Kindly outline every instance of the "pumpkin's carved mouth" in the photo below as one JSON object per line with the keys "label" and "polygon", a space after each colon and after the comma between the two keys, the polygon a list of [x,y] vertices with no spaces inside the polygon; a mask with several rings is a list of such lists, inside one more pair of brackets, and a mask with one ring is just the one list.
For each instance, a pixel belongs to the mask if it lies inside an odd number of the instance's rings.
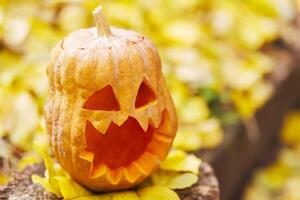
{"label": "pumpkin's carved mouth", "polygon": [[169,125],[168,113],[164,110],[162,119],[158,128],[155,128],[150,122],[145,132],[137,120],[130,116],[124,123],[119,126],[112,121],[104,134],[96,129],[90,121],[87,121],[86,126],[86,142],[87,146],[84,152],[80,153],[80,157],[90,162],[91,164],[91,169],[90,174],[91,178],[96,178],[105,174],[108,179],[114,184],[117,184],[124,175],[126,176],[128,180],[133,182],[139,178],[135,173],[131,173],[131,171],[137,170],[146,175],[150,173],[160,160],[164,158],[166,154],[165,152],[160,152],[157,148],[158,146],[171,145],[172,141],[172,137],[168,134],[170,130]]}
{"label": "pumpkin's carved mouth", "polygon": [[87,147],[86,151],[94,153],[94,163],[93,161],[95,167],[102,164],[106,164],[110,169],[116,169],[120,167],[127,167],[131,162],[135,160],[144,152],[147,145],[150,141],[152,137],[154,129],[150,124],[147,130],[145,133],[139,124],[133,117],[129,117],[121,126],[116,125],[115,123],[111,122],[107,130],[104,134],[100,132],[88,121],[86,127],[86,137]]}

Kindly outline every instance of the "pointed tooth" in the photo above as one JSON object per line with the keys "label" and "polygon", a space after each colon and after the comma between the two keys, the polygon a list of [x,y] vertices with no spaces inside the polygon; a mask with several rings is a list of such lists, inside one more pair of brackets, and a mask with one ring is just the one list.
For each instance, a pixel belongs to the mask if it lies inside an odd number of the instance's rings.
{"label": "pointed tooth", "polygon": [[151,110],[151,115],[150,113],[151,119],[153,122],[154,127],[157,128],[158,128],[161,122],[162,117],[162,113],[161,113],[159,108],[155,108]]}
{"label": "pointed tooth", "polygon": [[116,125],[120,126],[128,119],[128,115],[123,113],[118,113],[118,114],[114,116],[113,121]]}
{"label": "pointed tooth", "polygon": [[158,157],[148,152],[145,152],[137,161],[136,163],[141,167],[146,174],[146,175],[150,174],[153,170],[153,169],[157,167],[159,163],[159,161]]}
{"label": "pointed tooth", "polygon": [[157,128],[158,128],[161,122],[161,115],[157,114],[154,114],[151,118],[151,119],[153,122],[154,127]]}
{"label": "pointed tooth", "polygon": [[100,121],[104,119],[110,118],[111,116],[111,112],[103,111],[94,111],[90,110],[86,111],[84,109],[83,112],[86,112],[88,116],[88,119],[91,121]]}
{"label": "pointed tooth", "polygon": [[122,168],[114,170],[109,170],[107,174],[106,172],[106,178],[109,180],[112,185],[117,185],[121,180],[124,170],[125,169]]}
{"label": "pointed tooth", "polygon": [[139,123],[141,126],[144,132],[147,132],[150,120],[149,122],[149,119],[144,120],[146,121],[139,121]]}
{"label": "pointed tooth", "polygon": [[109,118],[105,118],[107,119],[103,119],[98,122],[94,122],[96,121],[91,122],[93,126],[98,130],[96,131],[102,132],[100,133],[105,134],[111,122],[111,119]]}
{"label": "pointed tooth", "polygon": [[123,176],[125,170],[126,169],[122,167],[118,169],[117,168],[116,175],[116,180],[118,184],[121,180]]}
{"label": "pointed tooth", "polygon": [[134,163],[132,163],[125,169],[124,173],[127,179],[130,183],[132,183],[136,182],[136,181],[141,175],[140,173],[136,173],[136,171],[139,171],[137,167]]}
{"label": "pointed tooth", "polygon": [[105,174],[106,174],[107,170],[108,170],[106,165],[101,165],[97,167],[95,167],[93,168],[90,174],[90,178],[94,179],[95,178],[102,176]]}
{"label": "pointed tooth", "polygon": [[90,152],[84,151],[80,153],[79,152],[79,157],[89,162],[92,162],[94,158],[94,154]]}
{"label": "pointed tooth", "polygon": [[144,113],[141,113],[137,115],[136,114],[134,118],[138,121],[144,132],[146,132],[148,128],[149,124],[149,117],[147,113],[143,112]]}
{"label": "pointed tooth", "polygon": [[114,170],[110,170],[106,173],[106,177],[108,181],[114,185],[115,185],[114,182],[114,172],[115,174]]}

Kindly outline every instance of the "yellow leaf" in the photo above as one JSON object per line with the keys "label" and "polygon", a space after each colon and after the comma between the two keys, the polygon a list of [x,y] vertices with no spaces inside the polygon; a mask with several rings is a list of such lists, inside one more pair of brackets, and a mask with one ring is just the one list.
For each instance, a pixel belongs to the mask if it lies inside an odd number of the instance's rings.
{"label": "yellow leaf", "polygon": [[183,105],[186,100],[186,99],[188,96],[188,91],[189,93],[187,86],[180,81],[175,77],[171,75],[167,77],[167,81],[168,87],[171,93],[172,97],[173,100],[176,107],[178,108]]}
{"label": "yellow leaf", "polygon": [[200,148],[202,144],[202,141],[195,127],[193,126],[186,126],[186,127],[180,124],[179,125],[178,130],[176,136],[174,140],[174,146],[179,149],[189,151],[194,151]]}
{"label": "yellow leaf", "polygon": [[59,190],[56,189],[58,188],[53,188],[53,187],[46,178],[43,178],[37,175],[32,175],[32,179],[33,183],[36,183],[42,185],[44,189],[45,189],[50,192],[55,194],[58,197],[62,197]]}
{"label": "yellow leaf", "polygon": [[18,170],[21,171],[28,165],[32,165],[31,164],[42,162],[40,161],[42,160],[40,155],[36,154],[36,152],[27,152],[20,160],[17,165]]}
{"label": "yellow leaf", "polygon": [[196,183],[198,180],[198,176],[192,173],[185,173],[180,175],[176,177],[175,177],[171,180],[167,186],[172,189],[181,189],[189,187]]}
{"label": "yellow leaf", "polygon": [[175,43],[179,44],[183,44],[187,45],[196,43],[200,39],[201,35],[201,32],[199,28],[199,25],[193,21],[189,19],[185,19],[187,20],[178,20],[172,21],[165,25],[165,27],[162,27],[162,32],[165,36],[168,39]]}
{"label": "yellow leaf", "polygon": [[66,177],[58,176],[59,177],[55,177],[55,178],[58,182],[60,190],[61,195],[65,198],[68,199],[83,196],[89,195],[92,193],[90,192],[81,186],[76,182],[70,178]]}
{"label": "yellow leaf", "polygon": [[18,16],[10,16],[12,17],[7,17],[3,24],[3,38],[6,44],[10,47],[15,49],[16,50],[20,47],[25,40],[28,35],[30,31],[30,24],[26,18]]}
{"label": "yellow leaf", "polygon": [[38,150],[40,154],[42,154],[45,163],[46,169],[45,176],[44,178],[34,175],[32,177],[33,182],[41,184],[45,189],[55,194],[59,197],[69,198],[73,198],[83,196],[90,195],[91,193],[81,186],[75,181],[71,179],[71,178],[62,168],[59,164],[54,162],[46,151],[42,149],[36,149]]}
{"label": "yellow leaf", "polygon": [[206,120],[199,124],[197,128],[199,136],[202,142],[202,147],[205,148],[213,148],[218,146],[223,140],[223,131],[220,123],[218,119],[214,118],[210,118]]}
{"label": "yellow leaf", "polygon": [[172,150],[168,155],[166,159],[161,165],[161,169],[174,171],[191,172],[197,174],[198,174],[200,165],[201,164],[201,160],[194,155],[189,155],[185,152],[181,150]]}
{"label": "yellow leaf", "polygon": [[286,116],[282,132],[281,138],[284,143],[288,145],[299,146],[300,142],[300,113],[298,110],[297,112],[293,112]]}
{"label": "yellow leaf", "polygon": [[147,187],[138,191],[139,197],[140,195],[140,200],[180,200],[179,196],[172,190],[167,187],[159,186],[150,186],[152,187]]}
{"label": "yellow leaf", "polygon": [[136,192],[128,191],[124,192],[114,193],[113,195],[113,199],[111,200],[139,200],[139,198]]}
{"label": "yellow leaf", "polygon": [[25,91],[18,93],[14,94],[7,98],[5,103],[6,105],[3,110],[6,113],[3,119],[4,129],[7,132],[9,132],[9,138],[12,143],[17,146],[23,149],[28,150],[32,150],[32,138],[39,122],[38,109],[32,96],[29,92]]}
{"label": "yellow leaf", "polygon": [[77,4],[71,4],[66,6],[65,6],[59,14],[58,19],[57,18],[58,23],[63,30],[67,32],[71,32],[77,29],[84,27],[88,19],[88,13],[86,13],[84,7],[81,6]]}
{"label": "yellow leaf", "polygon": [[171,189],[181,189],[186,188],[191,186],[198,181],[198,176],[192,173],[182,173],[170,171],[159,170],[154,174],[151,177],[151,179],[155,186],[156,185],[161,186],[165,186]]}
{"label": "yellow leaf", "polygon": [[82,197],[74,198],[74,200],[114,200],[111,198],[113,198],[111,194],[104,194],[102,195],[86,196]]}
{"label": "yellow leaf", "polygon": [[200,97],[190,97],[189,99],[184,102],[184,107],[181,111],[181,115],[179,116],[183,123],[184,122],[189,123],[193,123],[198,122],[205,119],[209,116],[209,110],[205,101]]}
{"label": "yellow leaf", "polygon": [[117,192],[109,193],[98,195],[84,196],[76,198],[73,199],[76,200],[139,200],[138,194],[136,192],[132,191],[126,191],[122,192]]}
{"label": "yellow leaf", "polygon": [[0,185],[4,185],[8,182],[9,178],[8,175],[0,173]]}

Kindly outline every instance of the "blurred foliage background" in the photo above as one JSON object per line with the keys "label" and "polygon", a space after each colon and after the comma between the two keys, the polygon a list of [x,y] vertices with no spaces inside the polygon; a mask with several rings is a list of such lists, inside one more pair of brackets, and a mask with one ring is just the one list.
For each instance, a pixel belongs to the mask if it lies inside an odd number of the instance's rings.
{"label": "blurred foliage background", "polygon": [[[260,50],[265,45],[279,38],[282,33],[281,27],[288,26],[296,16],[300,7],[300,1],[296,0],[166,0],[101,0],[0,0],[0,154],[1,160],[0,183],[6,182],[7,176],[12,168],[22,169],[26,164],[40,161],[40,157],[33,151],[33,146],[47,146],[48,142],[44,127],[43,114],[43,109],[47,93],[46,65],[49,58],[49,53],[55,44],[70,32],[80,28],[93,26],[91,12],[97,5],[102,4],[110,24],[131,29],[142,33],[152,39],[158,47],[162,60],[163,68],[170,89],[176,105],[179,122],[178,133],[174,144],[176,148],[186,151],[193,151],[203,148],[214,148],[222,142],[224,132],[223,127],[236,124],[238,121],[251,118],[257,109],[261,107],[273,93],[274,86],[268,76],[272,71],[276,64],[271,58]],[[291,149],[281,153],[288,156]]]}
{"label": "blurred foliage background", "polygon": [[300,110],[294,110],[286,115],[284,125],[282,130],[281,137],[283,148],[279,152],[278,158],[272,163],[268,166],[258,170],[257,171],[252,182],[246,191],[244,199],[245,200],[296,200],[300,199],[300,194],[299,190],[300,186],[300,122]]}

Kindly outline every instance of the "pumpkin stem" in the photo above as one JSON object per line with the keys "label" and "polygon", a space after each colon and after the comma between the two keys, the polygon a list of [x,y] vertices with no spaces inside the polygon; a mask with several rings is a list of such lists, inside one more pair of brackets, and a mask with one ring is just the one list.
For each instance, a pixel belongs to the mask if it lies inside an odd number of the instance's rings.
{"label": "pumpkin stem", "polygon": [[96,24],[97,32],[99,37],[105,37],[107,38],[112,35],[112,33],[109,26],[106,21],[105,17],[103,13],[103,9],[102,6],[98,6],[93,12],[94,20]]}

